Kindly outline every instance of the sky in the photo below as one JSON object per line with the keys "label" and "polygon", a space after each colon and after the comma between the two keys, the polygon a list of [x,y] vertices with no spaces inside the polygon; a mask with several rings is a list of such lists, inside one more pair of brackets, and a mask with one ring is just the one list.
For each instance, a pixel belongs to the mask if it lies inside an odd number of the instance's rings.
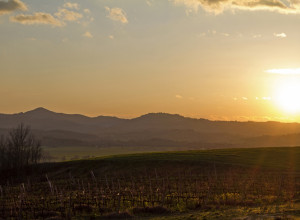
{"label": "sky", "polygon": [[132,118],[151,112],[163,112],[180,114],[188,117],[205,118],[215,120],[264,121],[268,120],[300,122],[300,30],[300,0],[143,0],[87,0],[83,1],[33,0],[0,0],[0,113],[14,113],[27,111],[39,107],[43,107],[57,112],[78,113],[90,116],[111,115],[126,118]]}

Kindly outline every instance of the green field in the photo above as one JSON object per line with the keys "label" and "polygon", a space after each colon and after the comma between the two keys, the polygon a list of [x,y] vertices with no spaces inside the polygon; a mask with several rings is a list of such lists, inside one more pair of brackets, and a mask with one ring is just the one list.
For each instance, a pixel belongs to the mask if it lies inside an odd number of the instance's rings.
{"label": "green field", "polygon": [[[216,166],[225,167],[242,167],[250,169],[264,169],[276,171],[283,171],[296,173],[300,173],[300,147],[281,147],[276,148],[224,149],[211,150],[191,151],[163,152],[125,154],[125,149],[123,155],[109,155],[110,153],[114,153],[114,150],[102,152],[103,156],[99,151],[98,153],[102,156],[98,157],[96,153],[92,154],[94,158],[86,160],[76,160],[59,163],[51,163],[48,165],[58,170],[62,167],[69,167],[69,171],[76,173],[82,173],[81,170],[86,170],[88,169],[101,172],[105,169],[109,173],[112,169],[136,171],[137,170],[160,168],[162,166],[169,166],[169,165],[182,167],[195,168],[199,166],[209,166],[213,164]],[[77,152],[75,147],[74,152]],[[77,151],[83,151],[81,149]],[[63,153],[64,148],[62,150]]]}
{"label": "green field", "polygon": [[123,219],[131,218],[136,219],[299,219],[300,215],[300,147],[286,148],[225,149],[219,150],[187,151],[152,153],[146,153],[106,156],[84,160],[78,160],[55,163],[44,163],[35,168],[34,173],[15,180],[10,184],[4,183],[1,189],[0,212],[8,218],[15,219],[20,216],[24,219]]}
{"label": "green field", "polygon": [[[74,147],[43,147],[44,152],[46,152],[47,158],[44,160],[47,162],[51,161],[52,162],[57,162],[73,160],[84,159],[88,159],[98,157],[116,155],[120,155],[137,153],[156,152],[160,152],[162,151],[160,147],[151,147],[153,148],[145,147],[106,147],[84,146],[86,147],[79,146]],[[182,150],[185,148],[173,147],[164,147],[164,152],[169,151]]]}

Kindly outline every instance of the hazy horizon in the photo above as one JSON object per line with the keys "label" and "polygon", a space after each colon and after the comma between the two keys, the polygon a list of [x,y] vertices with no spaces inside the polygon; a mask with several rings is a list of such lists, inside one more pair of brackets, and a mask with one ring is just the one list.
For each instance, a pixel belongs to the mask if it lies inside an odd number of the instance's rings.
{"label": "hazy horizon", "polygon": [[125,1],[109,0],[70,1],[0,0],[1,47],[0,52],[0,73],[1,77],[0,88],[1,98],[0,113],[12,113],[27,111],[42,106],[53,111],[92,116],[105,115],[126,118],[133,118],[151,112],[163,112],[195,118],[205,118],[213,120],[264,121],[300,122],[300,51],[298,21],[300,17],[300,3],[296,0],[249,0],[245,1],[223,0],[164,0],[131,0]]}
{"label": "hazy horizon", "polygon": [[138,115],[131,117],[122,117],[114,115],[104,115],[100,114],[92,115],[87,115],[82,113],[74,112],[69,112],[55,111],[52,109],[45,108],[40,106],[41,107],[37,107],[23,111],[11,112],[7,113],[3,112],[0,112],[0,114],[11,115],[24,114],[29,112],[40,111],[40,110],[44,111],[48,111],[53,113],[71,115],[79,115],[84,116],[89,118],[104,117],[115,117],[121,119],[133,119],[141,117],[147,115],[156,114],[175,115],[180,116],[186,118],[197,119],[201,119],[213,121],[219,121],[238,122],[273,122],[292,123],[298,123],[300,122],[292,121],[288,121],[290,122],[284,121],[264,120],[258,121],[245,119],[243,120],[233,120],[227,119],[229,120],[223,119],[208,118],[202,117],[194,117],[181,114],[177,113],[161,112],[146,112],[143,114]]}

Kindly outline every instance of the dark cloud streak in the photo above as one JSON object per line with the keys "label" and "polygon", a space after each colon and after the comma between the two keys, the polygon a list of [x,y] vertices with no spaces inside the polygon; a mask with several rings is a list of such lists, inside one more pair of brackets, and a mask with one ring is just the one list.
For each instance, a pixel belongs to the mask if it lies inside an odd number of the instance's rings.
{"label": "dark cloud streak", "polygon": [[293,14],[300,13],[299,7],[300,3],[300,0],[291,0],[289,5],[285,4],[283,0],[172,0],[176,4],[182,4],[186,6],[190,9],[197,11],[199,7],[200,7],[207,11],[212,12],[216,14],[222,13],[225,9],[242,10],[250,10],[252,11],[257,10],[276,11],[280,13],[287,14]]}
{"label": "dark cloud streak", "polygon": [[10,20],[13,22],[22,23],[20,24],[28,25],[39,24],[43,24],[55,26],[62,26],[65,24],[51,15],[51,14],[39,12],[32,15],[26,15],[22,14],[10,17]]}
{"label": "dark cloud streak", "polygon": [[27,6],[22,1],[18,0],[11,0],[7,1],[0,1],[0,15],[7,14],[11,13],[17,10],[27,11],[25,10],[27,10]]}

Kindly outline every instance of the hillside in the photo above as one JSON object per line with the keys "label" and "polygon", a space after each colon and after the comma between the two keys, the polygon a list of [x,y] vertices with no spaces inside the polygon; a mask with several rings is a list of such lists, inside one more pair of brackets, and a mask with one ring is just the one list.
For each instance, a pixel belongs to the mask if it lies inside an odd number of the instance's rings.
{"label": "hillside", "polygon": [[77,177],[90,176],[88,169],[93,170],[95,174],[104,175],[108,175],[122,173],[122,174],[130,172],[135,173],[142,173],[146,170],[152,170],[156,169],[163,170],[163,167],[175,167],[174,172],[177,170],[194,169],[208,167],[212,165],[224,169],[235,167],[250,169],[254,169],[256,168],[262,171],[289,172],[300,174],[300,147],[279,147],[277,148],[233,149],[221,149],[211,150],[191,151],[169,152],[147,153],[109,156],[96,158],[88,160],[79,160],[64,162],[43,164],[41,167],[41,173],[48,173],[58,177],[66,176],[70,172]]}

